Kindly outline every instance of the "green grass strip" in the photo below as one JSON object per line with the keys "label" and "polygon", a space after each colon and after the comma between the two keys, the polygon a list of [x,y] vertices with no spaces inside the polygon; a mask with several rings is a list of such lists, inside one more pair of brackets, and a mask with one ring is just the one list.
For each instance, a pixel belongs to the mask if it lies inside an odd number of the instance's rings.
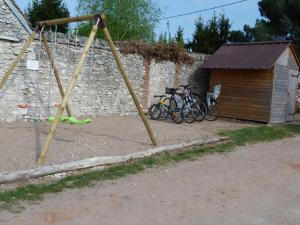
{"label": "green grass strip", "polygon": [[27,200],[33,201],[42,199],[43,195],[47,193],[52,193],[61,192],[65,189],[78,188],[88,186],[96,182],[117,179],[129,175],[138,173],[148,168],[160,166],[164,166],[181,161],[197,159],[202,156],[217,153],[228,152],[233,150],[238,146],[266,141],[271,141],[295,136],[295,135],[300,134],[300,126],[296,125],[277,125],[271,127],[265,126],[246,128],[234,131],[221,132],[220,135],[230,137],[231,141],[226,143],[210,147],[200,147],[182,152],[172,154],[168,153],[164,153],[128,163],[118,165],[102,170],[87,172],[77,175],[69,176],[56,181],[50,182],[46,184],[38,184],[28,185],[9,190],[0,191],[0,203],[6,206],[4,208],[8,209],[10,205],[17,203],[18,201]]}

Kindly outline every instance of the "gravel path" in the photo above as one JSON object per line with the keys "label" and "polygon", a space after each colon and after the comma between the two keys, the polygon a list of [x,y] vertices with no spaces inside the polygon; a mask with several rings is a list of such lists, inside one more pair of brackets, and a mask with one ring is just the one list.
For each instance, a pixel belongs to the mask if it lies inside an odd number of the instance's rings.
{"label": "gravel path", "polygon": [[168,224],[177,225],[300,225],[300,136],[294,138],[242,147],[236,151],[224,154],[218,154],[207,156],[195,161],[187,161],[164,168],[163,167],[146,171],[146,172],[122,178],[116,181],[96,184],[95,186],[81,189],[70,190],[57,194],[46,195],[44,200],[36,204],[24,205],[26,209],[17,215],[4,211],[0,212],[0,224],[13,225],[111,225],[125,224],[136,225],[164,225]]}
{"label": "gravel path", "polygon": [[[150,140],[142,122],[139,118],[126,116],[120,117],[110,117],[93,119],[92,123],[87,125],[81,125],[59,124],[57,131],[56,136],[51,144],[46,160],[46,165],[59,163],[99,156],[103,156],[122,155],[139,151],[146,150],[152,147]],[[18,170],[35,168],[37,155],[40,151],[50,128],[50,124],[46,122],[39,123],[29,122],[17,122],[19,123],[0,124],[0,151],[1,155],[0,160],[0,172],[9,172]],[[221,130],[239,129],[250,125],[245,123],[220,120],[213,122],[205,121],[201,123],[185,124],[177,125],[173,123],[149,120],[152,127],[161,146],[185,142],[189,142],[193,140],[205,139],[214,135]]]}

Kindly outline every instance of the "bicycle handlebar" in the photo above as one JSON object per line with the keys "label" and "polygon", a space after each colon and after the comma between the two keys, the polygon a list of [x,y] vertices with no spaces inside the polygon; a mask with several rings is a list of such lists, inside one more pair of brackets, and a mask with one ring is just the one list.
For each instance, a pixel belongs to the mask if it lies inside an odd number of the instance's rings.
{"label": "bicycle handlebar", "polygon": [[181,85],[178,87],[191,88],[198,88],[200,87],[188,85]]}
{"label": "bicycle handlebar", "polygon": [[188,85],[181,85],[178,87],[181,87],[188,88],[192,86]]}

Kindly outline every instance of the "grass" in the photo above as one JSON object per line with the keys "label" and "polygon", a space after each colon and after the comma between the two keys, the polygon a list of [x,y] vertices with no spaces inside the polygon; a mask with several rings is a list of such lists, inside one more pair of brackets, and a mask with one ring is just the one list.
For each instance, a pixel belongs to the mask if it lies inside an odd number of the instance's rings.
{"label": "grass", "polygon": [[300,126],[296,125],[279,125],[271,127],[265,126],[246,128],[234,131],[221,132],[220,135],[230,137],[231,141],[226,143],[210,147],[200,147],[182,152],[172,154],[168,153],[164,153],[154,156],[149,157],[129,163],[118,165],[102,170],[87,172],[77,175],[70,176],[45,184],[36,184],[28,185],[9,190],[0,191],[0,208],[12,209],[17,202],[26,200],[33,201],[42,199],[44,194],[61,192],[66,189],[78,188],[88,186],[100,181],[112,180],[129,175],[138,173],[144,171],[145,169],[160,166],[166,166],[172,163],[176,163],[186,160],[193,160],[205,155],[227,152],[234,150],[236,147],[265,141],[271,141],[295,136],[295,135],[300,134]]}

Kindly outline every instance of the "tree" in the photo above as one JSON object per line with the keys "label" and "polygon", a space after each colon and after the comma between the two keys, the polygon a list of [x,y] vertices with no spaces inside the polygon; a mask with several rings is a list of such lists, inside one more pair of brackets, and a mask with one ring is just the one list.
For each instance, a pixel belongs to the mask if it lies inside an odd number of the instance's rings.
{"label": "tree", "polygon": [[220,47],[222,43],[220,43],[220,30],[218,18],[215,14],[208,22],[206,29],[206,32],[207,40],[205,40],[207,44],[206,45],[206,51],[204,48],[204,53],[208,53],[209,54],[213,53]]}
{"label": "tree", "polygon": [[170,29],[170,23],[171,22],[167,21],[167,25],[168,35],[168,42],[169,44],[173,44],[175,41],[171,34]]}
{"label": "tree", "polygon": [[265,26],[263,22],[259,20],[257,20],[255,25],[252,29],[249,25],[245,25],[244,28],[245,36],[247,40],[251,42],[256,41],[260,42],[263,41],[268,41],[272,40],[272,36],[269,29]]}
{"label": "tree", "polygon": [[165,31],[164,35],[162,32],[160,35],[158,41],[158,43],[164,44],[168,44],[167,34]]}
{"label": "tree", "polygon": [[[159,20],[161,14],[161,10],[157,7],[155,3],[149,0],[78,0],[78,10],[79,14],[90,14],[99,13],[100,11],[105,13],[107,17],[106,21],[110,31],[113,40],[137,40],[147,42],[153,42],[155,37],[154,29]],[[92,25],[88,23],[84,23],[79,26],[79,34],[87,36],[89,34]],[[99,31],[96,37],[103,38],[103,34]]]}
{"label": "tree", "polygon": [[228,41],[232,43],[248,42],[249,42],[249,41],[246,36],[245,32],[244,32],[240,30],[234,30],[229,33]]}
{"label": "tree", "polygon": [[300,25],[299,20],[300,22],[300,0],[262,0],[258,3],[261,16],[263,17],[262,22],[270,29],[272,33],[279,36],[283,36],[287,38],[295,38],[297,31],[299,31]]}
{"label": "tree", "polygon": [[232,31],[230,32],[229,37],[229,42],[261,42],[273,40],[272,36],[269,29],[263,24],[261,20],[257,20],[255,25],[256,26],[252,27],[248,25],[244,25],[243,31],[238,30]]}
{"label": "tree", "polygon": [[221,14],[219,18],[218,25],[219,26],[220,44],[223,44],[227,42],[228,40],[229,35],[231,27],[231,24],[229,18],[227,18],[226,19],[225,14]]}
{"label": "tree", "polygon": [[227,43],[230,31],[231,24],[228,18],[226,18],[224,14],[218,16],[214,15],[210,20],[205,23],[203,19],[200,17],[196,20],[195,25],[195,30],[192,41],[186,47],[195,52],[200,52],[210,54],[214,53],[222,44]]}
{"label": "tree", "polygon": [[[25,13],[32,26],[35,27],[38,21],[49,20],[58,18],[62,18],[69,17],[70,15],[69,11],[66,5],[63,1],[64,0],[33,0],[31,5],[30,2]],[[59,32],[66,33],[68,30],[68,24],[57,25],[57,31]]]}
{"label": "tree", "polygon": [[184,28],[180,26],[179,26],[177,30],[175,38],[177,45],[181,48],[185,47],[184,46],[184,41],[183,34]]}
{"label": "tree", "polygon": [[198,18],[195,23],[195,30],[194,32],[192,41],[187,44],[187,48],[190,50],[194,52],[201,52],[205,53],[207,50],[207,28],[202,17],[198,17]]}
{"label": "tree", "polygon": [[234,42],[243,40],[248,41],[261,41],[284,40],[294,40],[299,54],[300,52],[300,0],[260,0],[258,4],[262,19],[258,19],[254,27],[250,27],[249,25],[245,25],[243,31],[232,31],[230,35],[230,41]]}
{"label": "tree", "polygon": [[260,22],[268,29],[269,29],[273,39],[280,40],[295,40],[295,44],[297,45],[298,53],[300,53],[300,0],[260,0],[258,4],[260,12],[263,18]]}

